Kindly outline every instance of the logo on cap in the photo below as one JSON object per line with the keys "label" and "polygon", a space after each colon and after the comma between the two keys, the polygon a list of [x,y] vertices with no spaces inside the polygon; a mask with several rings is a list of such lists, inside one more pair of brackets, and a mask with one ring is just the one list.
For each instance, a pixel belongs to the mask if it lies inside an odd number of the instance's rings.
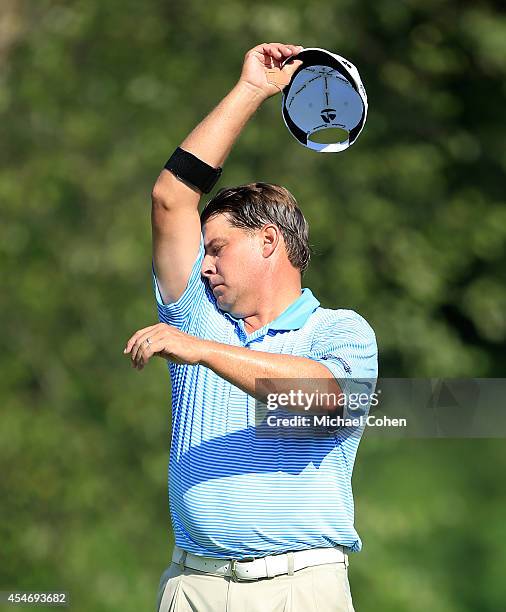
{"label": "logo on cap", "polygon": [[336,109],[330,108],[326,108],[321,111],[321,116],[323,120],[325,123],[329,123],[335,119],[336,117]]}

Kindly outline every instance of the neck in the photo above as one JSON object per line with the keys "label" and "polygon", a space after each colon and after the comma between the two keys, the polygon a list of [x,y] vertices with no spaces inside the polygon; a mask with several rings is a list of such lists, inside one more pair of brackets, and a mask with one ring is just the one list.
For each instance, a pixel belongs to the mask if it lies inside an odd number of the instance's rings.
{"label": "neck", "polygon": [[278,288],[271,286],[266,290],[256,292],[256,306],[254,314],[243,317],[244,326],[247,333],[251,333],[273,321],[293,303],[301,296],[301,286],[300,281],[282,290]]}

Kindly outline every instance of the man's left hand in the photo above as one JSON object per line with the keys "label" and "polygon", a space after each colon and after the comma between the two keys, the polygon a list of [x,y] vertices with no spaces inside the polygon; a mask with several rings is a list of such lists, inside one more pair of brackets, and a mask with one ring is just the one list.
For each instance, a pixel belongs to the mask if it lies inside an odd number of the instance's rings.
{"label": "man's left hand", "polygon": [[131,355],[132,366],[139,370],[143,368],[152,356],[160,356],[174,363],[195,365],[200,362],[206,341],[183,332],[165,323],[160,323],[139,330],[129,339],[123,353]]}

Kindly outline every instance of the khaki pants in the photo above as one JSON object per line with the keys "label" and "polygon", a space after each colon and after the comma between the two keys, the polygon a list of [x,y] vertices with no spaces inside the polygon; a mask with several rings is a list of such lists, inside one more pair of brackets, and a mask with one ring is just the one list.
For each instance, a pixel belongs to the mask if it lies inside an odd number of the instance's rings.
{"label": "khaki pants", "polygon": [[213,575],[187,568],[182,571],[179,564],[172,563],[163,573],[160,581],[157,606],[157,612],[354,612],[348,579],[348,567],[343,563],[333,563],[309,567],[295,572],[293,576],[285,575],[251,581],[235,581],[231,578]]}

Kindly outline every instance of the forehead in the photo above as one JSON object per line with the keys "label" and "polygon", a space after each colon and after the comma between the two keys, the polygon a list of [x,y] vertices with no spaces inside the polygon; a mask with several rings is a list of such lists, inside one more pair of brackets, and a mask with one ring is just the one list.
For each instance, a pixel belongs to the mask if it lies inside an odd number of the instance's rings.
{"label": "forehead", "polygon": [[245,234],[246,232],[240,228],[233,227],[230,223],[225,214],[218,214],[205,222],[202,228],[202,232],[206,245],[216,239],[225,239],[229,240]]}
{"label": "forehead", "polygon": [[223,233],[232,228],[227,217],[223,214],[218,214],[207,220],[204,224],[202,228],[203,234],[209,236],[218,232],[223,232]]}

